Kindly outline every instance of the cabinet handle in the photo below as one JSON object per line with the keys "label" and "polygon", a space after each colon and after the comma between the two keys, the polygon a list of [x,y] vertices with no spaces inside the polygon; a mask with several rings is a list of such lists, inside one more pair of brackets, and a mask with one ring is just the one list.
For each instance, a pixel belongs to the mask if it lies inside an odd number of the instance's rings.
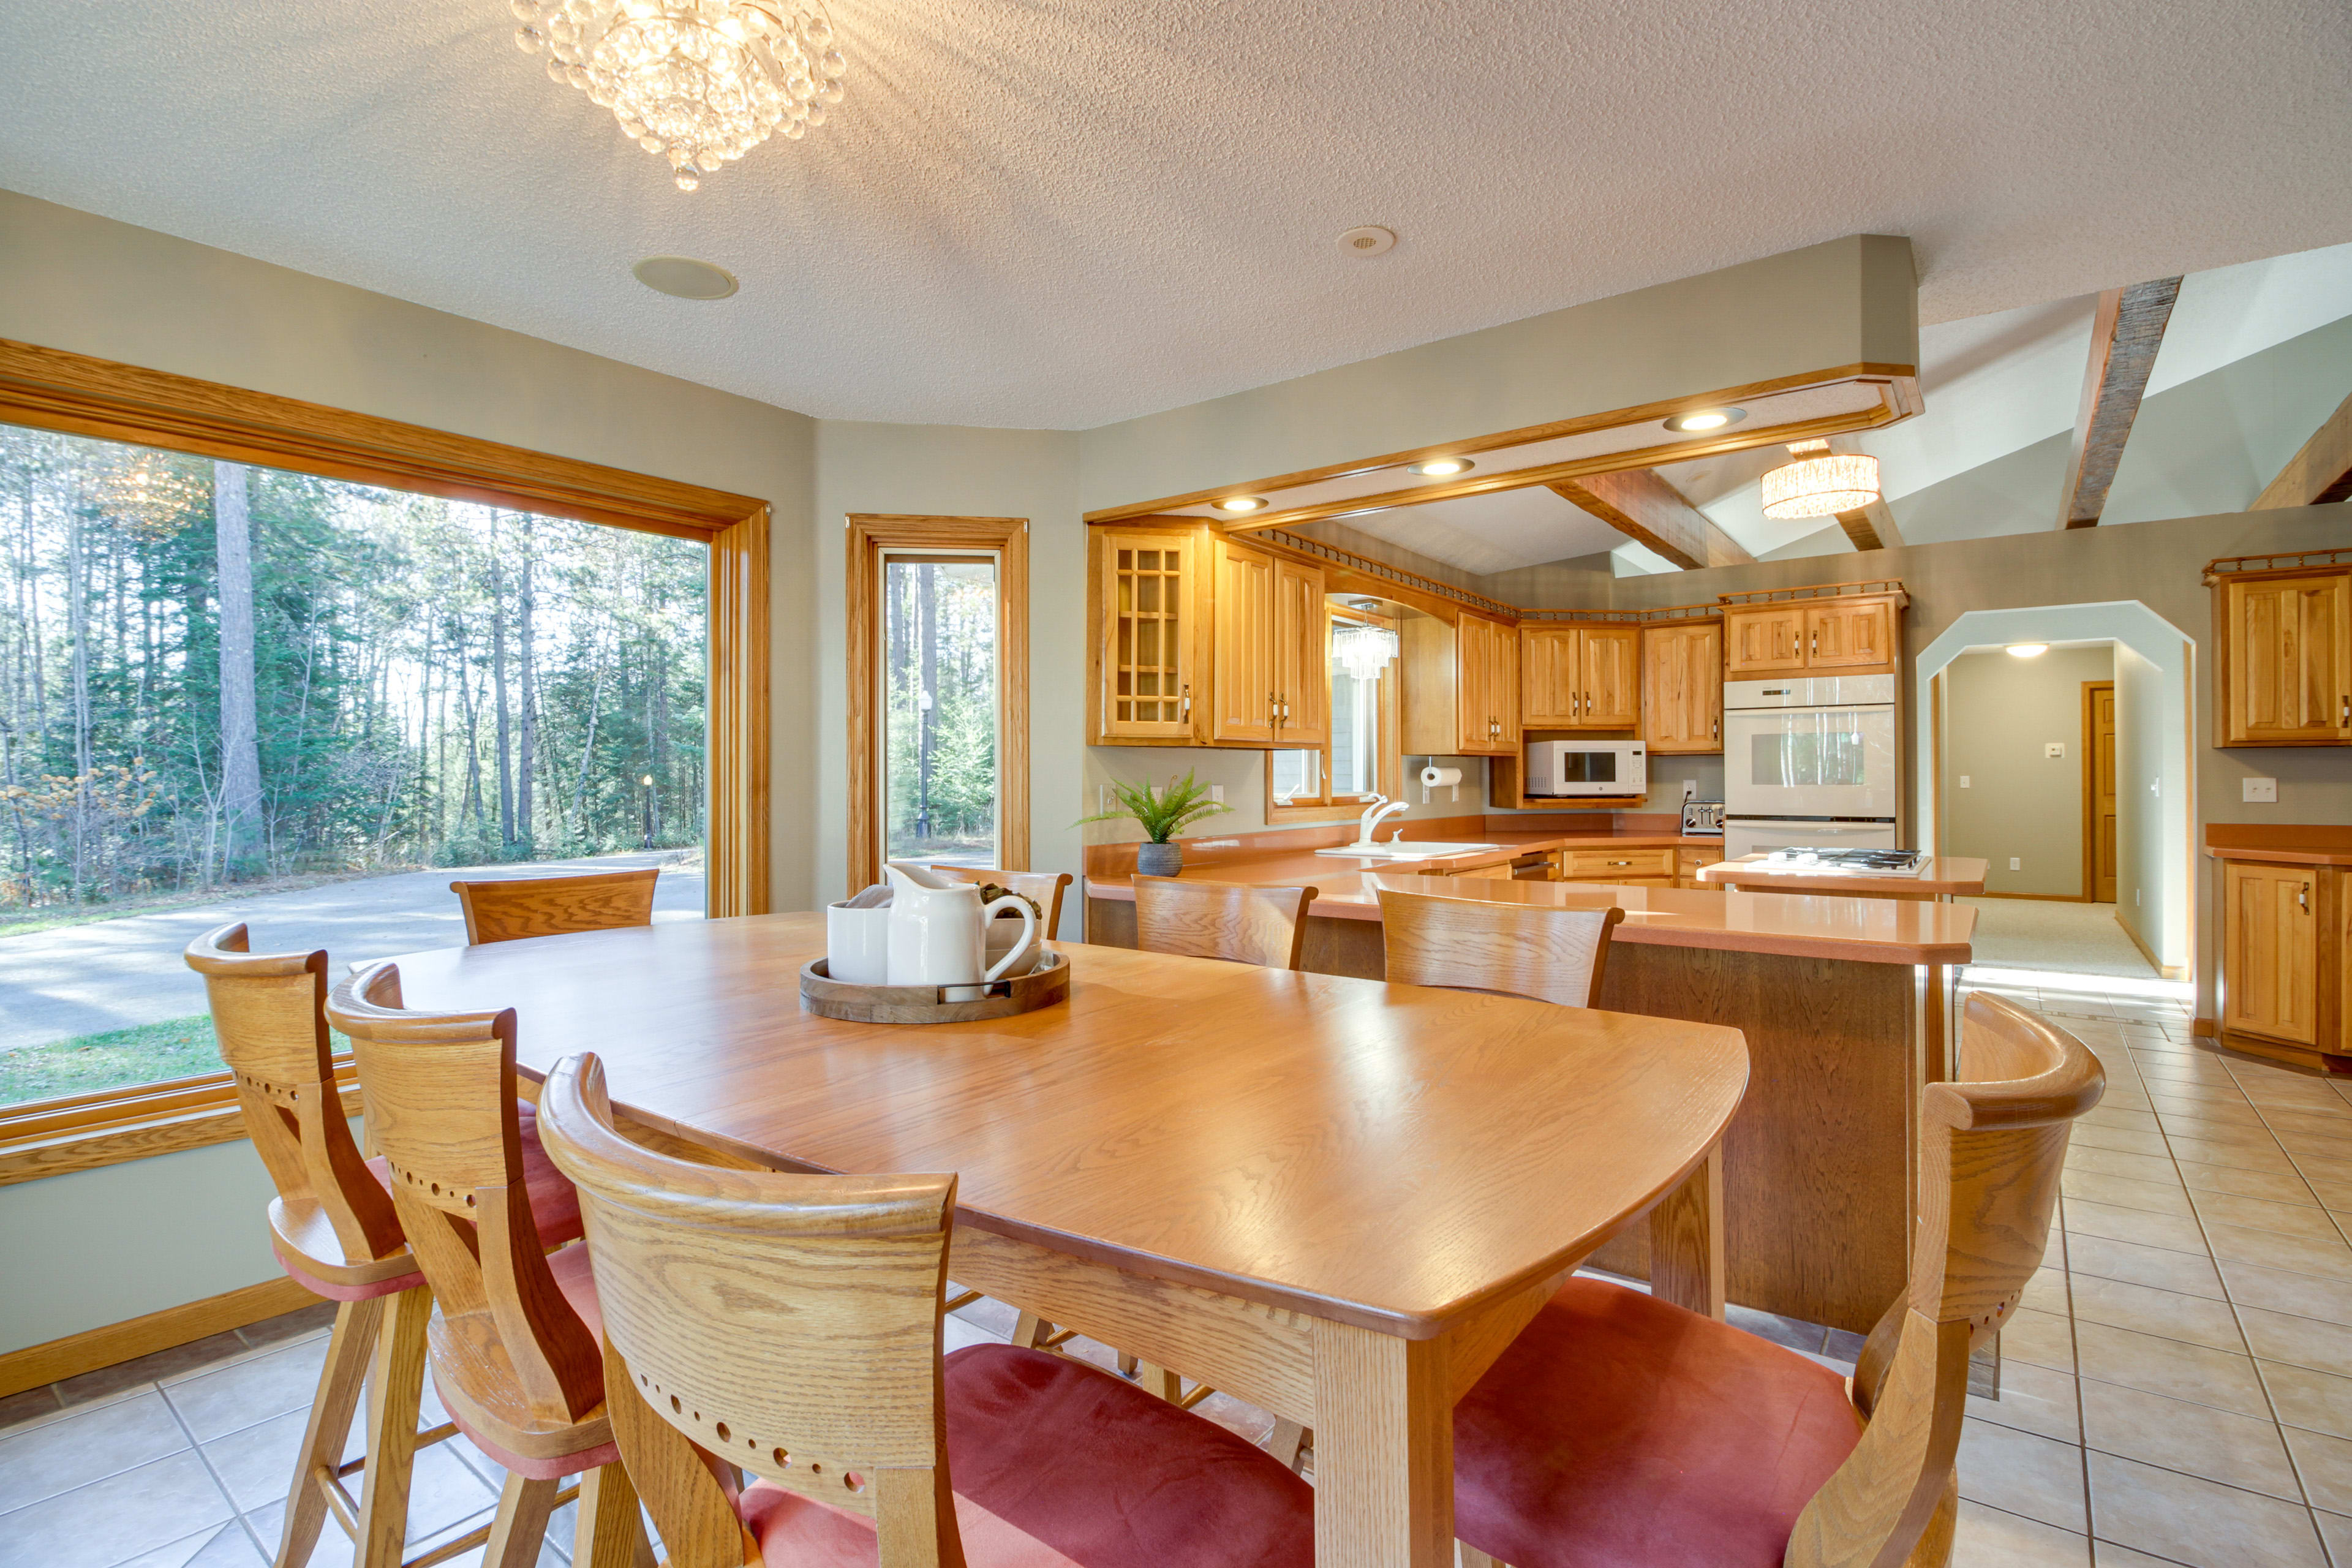
{"label": "cabinet handle", "polygon": [[1710,739],[1720,739],[1720,721],[1719,717],[1710,721]]}
{"label": "cabinet handle", "polygon": [[2308,898],[2310,884],[2306,881],[2301,885],[2298,895],[2299,907],[2307,913],[2309,908]]}
{"label": "cabinet handle", "polygon": [[1612,860],[1604,863],[1611,867],[1628,867],[1633,863],[1629,860]]}
{"label": "cabinet handle", "polygon": [[1180,702],[1180,721],[1189,721],[1192,700],[1191,696],[1189,682],[1181,687]]}
{"label": "cabinet handle", "polygon": [[1809,642],[1809,657],[1818,657],[1818,633],[1811,635]]}

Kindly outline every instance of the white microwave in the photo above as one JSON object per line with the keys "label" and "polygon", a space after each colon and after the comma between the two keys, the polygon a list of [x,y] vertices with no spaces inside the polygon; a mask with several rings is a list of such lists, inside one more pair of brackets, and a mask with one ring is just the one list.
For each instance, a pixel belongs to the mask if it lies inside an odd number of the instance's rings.
{"label": "white microwave", "polygon": [[1647,791],[1645,744],[1640,741],[1540,741],[1527,744],[1525,757],[1526,781],[1523,794],[1528,796],[1580,797],[1641,796]]}

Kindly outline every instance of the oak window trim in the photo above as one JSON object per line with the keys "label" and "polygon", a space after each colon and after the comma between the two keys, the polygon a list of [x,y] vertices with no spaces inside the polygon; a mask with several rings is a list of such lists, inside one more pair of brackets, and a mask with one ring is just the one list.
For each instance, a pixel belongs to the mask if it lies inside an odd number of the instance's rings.
{"label": "oak window trim", "polygon": [[[1332,774],[1332,745],[1328,734],[1319,748],[1277,747],[1269,751],[1265,770],[1265,820],[1269,826],[1337,822],[1360,816],[1370,796],[1359,795],[1333,798],[1328,788]],[[1396,799],[1403,798],[1400,723],[1400,663],[1393,658],[1377,679],[1379,718],[1381,728],[1375,763],[1376,793]],[[1274,792],[1274,751],[1319,750],[1322,795],[1314,801],[1278,802]],[[1396,618],[1326,602],[1327,626],[1332,629],[1342,624],[1362,624],[1396,628]],[[1337,728],[1336,704],[1332,704],[1328,729]]]}
{"label": "oak window trim", "polygon": [[[552,515],[707,543],[709,603],[707,912],[713,918],[765,912],[769,906],[769,503],[752,498],[303,401],[0,338],[0,422]],[[230,1073],[221,1071],[0,1108],[0,1185],[245,1137]]]}
{"label": "oak window trim", "polygon": [[847,891],[854,892],[881,879],[882,709],[878,696],[884,554],[930,552],[996,554],[998,565],[999,729],[998,735],[997,869],[1029,870],[1031,846],[1029,762],[1027,519],[852,512],[846,519],[846,647],[848,745]]}

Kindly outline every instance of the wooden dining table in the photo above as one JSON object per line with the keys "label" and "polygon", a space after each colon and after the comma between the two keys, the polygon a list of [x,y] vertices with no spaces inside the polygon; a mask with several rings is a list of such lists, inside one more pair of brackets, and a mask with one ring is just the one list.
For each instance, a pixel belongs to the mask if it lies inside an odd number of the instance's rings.
{"label": "wooden dining table", "polygon": [[1068,1001],[1007,1019],[926,1026],[843,1023],[803,1010],[797,975],[824,947],[822,915],[783,914],[664,924],[412,953],[397,961],[407,1008],[517,1011],[518,1066],[529,1081],[578,1051],[600,1056],[624,1129],[650,1145],[705,1162],[796,1171],[960,1174],[950,1272],[956,1281],[1314,1429],[1317,1560],[1321,1568],[1437,1568],[1453,1563],[1452,1407],[1576,1265],[1647,1213],[1656,1291],[1722,1315],[1721,1138],[1745,1092],[1749,1063],[1742,1034],[1728,1027],[1068,942]]}

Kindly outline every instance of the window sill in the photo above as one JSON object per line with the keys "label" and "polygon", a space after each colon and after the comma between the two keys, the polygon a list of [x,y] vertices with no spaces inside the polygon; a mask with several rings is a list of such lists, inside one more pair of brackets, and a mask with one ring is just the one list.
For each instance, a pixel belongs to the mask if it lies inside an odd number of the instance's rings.
{"label": "window sill", "polygon": [[[226,1072],[163,1083],[143,1085],[0,1110],[0,1187],[246,1138],[247,1133],[230,1075]],[[361,1104],[353,1068],[347,1059],[339,1065],[337,1077],[347,1115],[360,1115]]]}

